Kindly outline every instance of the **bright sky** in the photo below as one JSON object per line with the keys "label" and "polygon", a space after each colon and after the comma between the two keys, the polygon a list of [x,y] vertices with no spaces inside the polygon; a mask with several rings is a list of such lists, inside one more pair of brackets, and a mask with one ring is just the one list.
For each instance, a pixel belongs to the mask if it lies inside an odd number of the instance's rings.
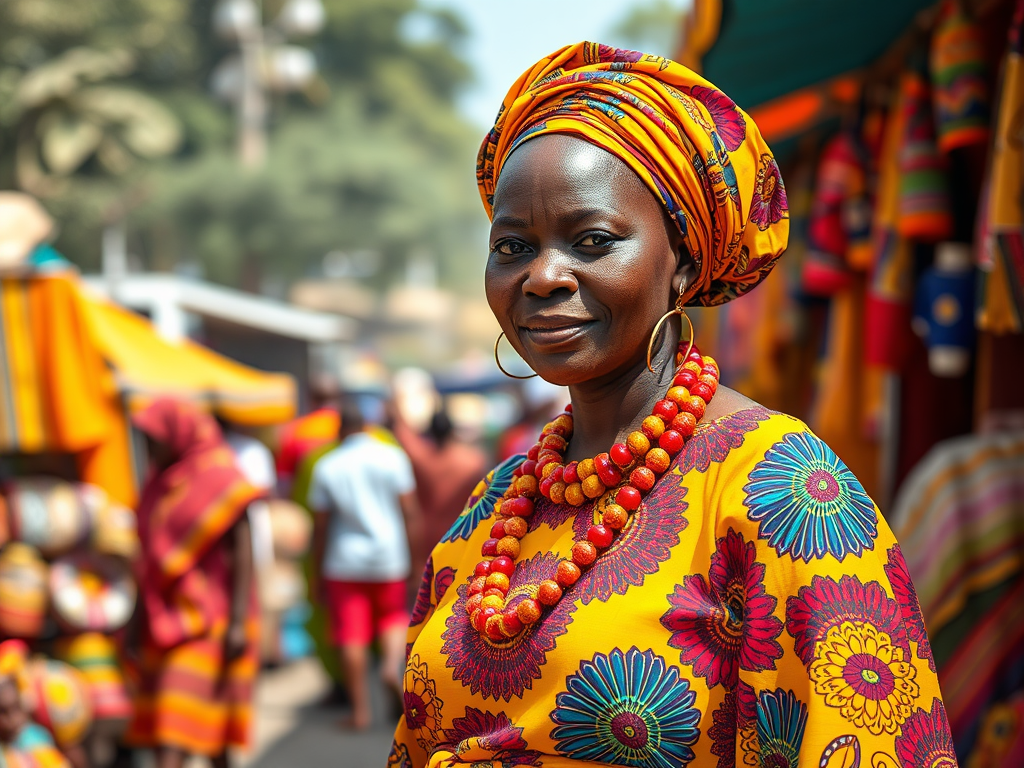
{"label": "bright sky", "polygon": [[[468,47],[462,54],[477,70],[477,83],[464,96],[460,104],[466,116],[483,129],[489,128],[507,90],[520,74],[538,59],[567,44],[587,40],[624,45],[610,36],[611,32],[631,6],[627,0],[423,0],[425,6],[453,9],[462,17],[469,29]],[[690,5],[690,0],[669,0],[682,9]]]}

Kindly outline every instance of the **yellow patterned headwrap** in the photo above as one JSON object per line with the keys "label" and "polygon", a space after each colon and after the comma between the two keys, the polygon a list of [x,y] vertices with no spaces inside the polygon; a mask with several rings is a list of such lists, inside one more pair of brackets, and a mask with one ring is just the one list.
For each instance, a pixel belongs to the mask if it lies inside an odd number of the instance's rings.
{"label": "yellow patterned headwrap", "polygon": [[787,246],[789,228],[787,198],[776,161],[754,123],[725,94],[684,66],[662,57],[586,42],[566,47],[539,61],[518,79],[507,94],[492,130],[487,135],[478,154],[477,181],[487,213],[491,217],[495,186],[506,158],[526,139],[549,133],[569,134],[588,141],[624,161],[659,199],[683,234],[696,266],[697,278],[684,295],[689,305],[719,305],[748,291],[766,276]]}

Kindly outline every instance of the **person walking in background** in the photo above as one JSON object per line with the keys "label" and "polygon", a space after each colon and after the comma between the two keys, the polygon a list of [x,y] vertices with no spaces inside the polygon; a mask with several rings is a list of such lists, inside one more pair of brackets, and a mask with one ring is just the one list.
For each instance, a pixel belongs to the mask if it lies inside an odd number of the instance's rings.
{"label": "person walking in background", "polygon": [[389,690],[399,696],[408,616],[406,605],[406,581],[411,573],[408,538],[414,541],[420,536],[420,515],[413,473],[408,457],[399,447],[384,442],[365,432],[363,415],[354,401],[343,401],[341,409],[340,445],[320,459],[314,467],[307,504],[315,515],[314,540],[315,575],[321,580],[316,592],[328,607],[333,642],[338,646],[353,709],[351,719],[345,724],[360,731],[369,727],[372,719],[367,676],[369,645],[379,636],[382,651],[381,678]]}
{"label": "person walking in background", "polygon": [[215,766],[228,766],[228,748],[248,746],[253,686],[257,668],[258,615],[254,588],[251,535],[245,509],[262,494],[242,477],[214,419],[187,403],[161,398],[133,418],[133,424],[145,435],[152,469],[143,488],[138,514],[141,555],[138,565],[139,608],[127,648],[139,647],[139,680],[134,717],[125,739],[131,746],[155,748],[158,768],[180,768],[189,754],[210,757]]}
{"label": "person walking in background", "polygon": [[412,541],[412,574],[418,574],[422,571],[433,547],[449,529],[462,510],[486,469],[487,459],[482,449],[458,439],[449,414],[442,408],[432,416],[426,435],[419,434],[406,423],[397,408],[391,408],[393,433],[410,458],[416,482],[417,496],[423,516],[423,535]]}

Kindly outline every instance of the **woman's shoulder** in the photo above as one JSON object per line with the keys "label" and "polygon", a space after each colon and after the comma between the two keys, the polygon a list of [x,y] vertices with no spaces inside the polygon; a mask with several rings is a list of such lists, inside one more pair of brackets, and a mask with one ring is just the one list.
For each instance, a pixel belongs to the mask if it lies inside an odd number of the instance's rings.
{"label": "woman's shoulder", "polygon": [[514,477],[513,473],[526,457],[518,453],[502,461],[480,479],[467,501],[462,511],[449,530],[440,540],[440,544],[444,544],[468,539],[484,519],[490,516],[495,504],[503,495],[510,485]]}

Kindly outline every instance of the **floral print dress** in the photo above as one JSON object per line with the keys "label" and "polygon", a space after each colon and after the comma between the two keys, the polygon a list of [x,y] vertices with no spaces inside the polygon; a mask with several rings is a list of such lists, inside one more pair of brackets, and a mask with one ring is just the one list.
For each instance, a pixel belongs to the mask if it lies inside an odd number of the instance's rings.
{"label": "floral print dress", "polygon": [[[490,473],[428,562],[411,624],[403,715],[388,760],[388,766],[548,766],[607,765],[664,768],[683,766],[955,768],[956,763],[924,623],[896,540],[861,485],[835,454],[797,419],[755,407],[702,425],[644,502],[629,527],[544,617],[511,640],[494,643],[470,627],[465,608],[469,581],[491,527],[490,514],[522,457],[506,462]],[[579,508],[542,501],[531,518],[509,594],[511,606],[530,595],[600,514],[606,498]]]}

